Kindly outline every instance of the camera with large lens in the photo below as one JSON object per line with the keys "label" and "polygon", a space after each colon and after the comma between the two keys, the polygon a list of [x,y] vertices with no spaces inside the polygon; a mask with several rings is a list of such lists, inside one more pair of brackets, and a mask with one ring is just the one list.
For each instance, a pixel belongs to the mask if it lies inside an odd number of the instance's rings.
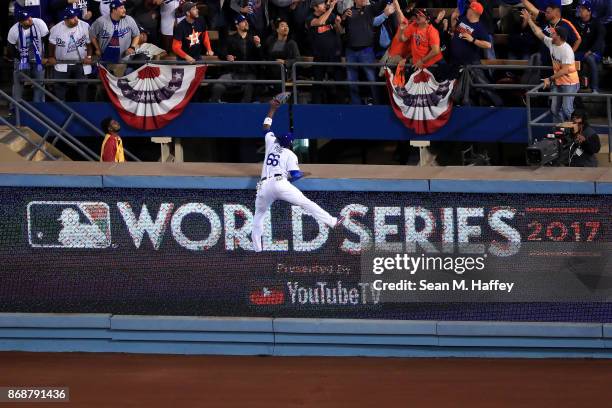
{"label": "camera with large lens", "polygon": [[573,141],[576,130],[574,124],[570,122],[558,124],[554,129],[552,133],[547,134],[544,138],[534,141],[531,145],[527,147],[526,154],[527,165],[538,166],[550,165],[555,166],[568,165],[569,161],[569,151]]}

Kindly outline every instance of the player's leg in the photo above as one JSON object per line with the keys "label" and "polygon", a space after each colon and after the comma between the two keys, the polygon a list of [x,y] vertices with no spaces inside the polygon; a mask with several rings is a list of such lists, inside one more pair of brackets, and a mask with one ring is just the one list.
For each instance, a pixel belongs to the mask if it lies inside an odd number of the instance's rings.
{"label": "player's leg", "polygon": [[253,247],[256,252],[262,252],[262,244],[261,239],[264,229],[264,221],[266,214],[274,201],[274,196],[270,193],[269,182],[262,185],[257,193],[255,205],[255,212],[253,222],[252,235]]}
{"label": "player's leg", "polygon": [[292,185],[289,181],[284,180],[276,182],[277,198],[301,207],[305,210],[317,220],[331,227],[335,227],[338,221],[337,218],[332,216],[313,201],[307,198],[299,189]]}

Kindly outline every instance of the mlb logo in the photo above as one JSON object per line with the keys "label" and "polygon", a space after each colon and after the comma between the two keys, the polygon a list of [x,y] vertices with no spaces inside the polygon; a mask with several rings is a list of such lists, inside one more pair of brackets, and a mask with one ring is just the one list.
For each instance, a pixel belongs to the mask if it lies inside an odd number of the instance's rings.
{"label": "mlb logo", "polygon": [[106,248],[111,247],[110,213],[108,204],[101,202],[53,201],[34,201],[29,203],[27,207],[28,237],[31,246],[41,248]]}

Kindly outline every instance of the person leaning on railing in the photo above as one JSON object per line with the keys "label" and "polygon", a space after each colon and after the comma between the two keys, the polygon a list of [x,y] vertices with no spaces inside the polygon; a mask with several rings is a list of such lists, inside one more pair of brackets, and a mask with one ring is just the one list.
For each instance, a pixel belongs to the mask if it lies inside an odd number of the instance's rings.
{"label": "person leaning on railing", "polygon": [[[49,39],[49,56],[48,63],[54,66],[54,75],[56,79],[74,79],[78,80],[85,79],[92,71],[92,48],[89,33],[89,24],[83,21],[79,20],[76,10],[70,7],[64,10],[63,21],[53,26],[50,32]],[[79,102],[87,102],[87,82],[78,82],[77,86]],[[61,100],[65,100],[67,87],[68,83],[58,83],[54,88],[55,95]],[[77,64],[57,64],[57,60],[74,61],[81,61]]]}
{"label": "person leaning on railing", "polygon": [[[239,14],[235,19],[236,32],[227,38],[227,45],[222,49],[220,58],[231,62],[236,61],[261,61],[263,58],[263,49],[260,38],[256,35],[252,35],[249,30],[249,24],[247,20],[243,15]],[[210,102],[219,102],[228,89],[231,91],[239,91],[242,95],[241,103],[252,103],[254,87],[253,83],[231,84],[215,83],[212,88]],[[257,79],[258,66],[249,64],[237,64],[231,67],[231,72],[221,75],[218,79],[227,81],[236,80],[253,80]]]}
{"label": "person leaning on railing", "polygon": [[[574,53],[570,45],[566,42],[568,33],[565,28],[560,26],[552,31],[552,37],[545,36],[540,28],[536,25],[528,11],[523,10],[523,17],[527,20],[530,27],[538,39],[542,41],[550,51],[553,67],[554,75],[543,79],[543,85],[545,89],[550,87],[552,92],[565,93],[576,93],[579,88],[579,80],[575,65]],[[573,102],[575,97],[571,95],[565,96],[551,96],[551,111],[554,119],[557,123],[569,120],[570,116],[573,111]]]}
{"label": "person leaning on railing", "polygon": [[90,37],[94,49],[95,55],[105,62],[113,63],[108,68],[117,76],[122,76],[126,68],[125,64],[118,64],[123,57],[134,54],[140,35],[140,31],[137,24],[133,18],[127,14],[124,4],[121,0],[112,0],[110,4],[110,15],[98,18],[90,28]]}
{"label": "person leaning on railing", "polygon": [[173,38],[172,49],[178,60],[181,60],[193,63],[202,59],[202,54],[206,49],[206,55],[210,56],[214,55],[210,42],[205,22],[199,15],[199,11],[196,4],[192,2],[185,2],[181,7],[182,13],[186,16],[183,20],[175,26]]}
{"label": "person leaning on railing", "polygon": [[[8,43],[14,45],[8,47],[9,54],[9,58],[16,54],[14,61],[14,66],[12,92],[13,99],[21,100],[23,92],[23,83],[19,74],[21,71],[35,79],[40,80],[44,79],[44,66],[47,62],[45,55],[43,40],[49,33],[46,23],[41,19],[32,17],[29,12],[23,11],[18,11],[15,16],[17,21],[10,29],[7,36]],[[34,88],[34,102],[44,102],[44,93],[40,88]]]}
{"label": "person leaning on railing", "polygon": [[409,24],[407,20],[403,20],[400,25],[400,41],[410,43],[410,55],[412,60],[410,64],[414,70],[429,68],[438,63],[443,61],[443,57],[440,48],[440,40],[439,33],[435,27],[430,22],[430,17],[425,9],[415,9],[414,14],[416,17],[416,21]]}
{"label": "person leaning on railing", "polygon": [[[275,33],[268,37],[265,44],[265,58],[270,61],[276,61],[281,63],[284,65],[283,69],[290,69],[295,62],[300,56],[300,52],[297,43],[293,40],[289,38],[289,25],[287,21],[281,18],[277,18],[275,21]],[[272,65],[266,66],[267,77],[270,79],[276,79],[280,78],[279,67]]]}

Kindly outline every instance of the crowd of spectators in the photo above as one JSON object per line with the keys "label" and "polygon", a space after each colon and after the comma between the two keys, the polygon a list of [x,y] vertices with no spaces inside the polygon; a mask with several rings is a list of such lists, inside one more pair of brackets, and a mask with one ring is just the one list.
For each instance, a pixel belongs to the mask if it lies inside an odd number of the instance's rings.
{"label": "crowd of spectators", "polygon": [[[479,64],[482,59],[529,59],[532,65],[552,65],[556,49],[549,39],[560,38],[569,45],[562,55],[567,59],[568,49],[574,58],[582,63],[586,85],[594,92],[599,92],[601,63],[612,63],[612,0],[393,0],[40,0],[40,6],[24,7],[15,2],[12,24],[6,9],[0,15],[10,29],[0,35],[9,59],[14,59],[15,71],[23,70],[40,79],[43,65],[52,65],[56,78],[82,78],[91,74],[93,60],[100,59],[112,64],[111,69],[118,75],[125,73],[124,60],[166,58],[194,62],[208,57],[228,61],[279,61],[288,68],[301,57],[312,57],[315,62],[347,62],[356,64],[347,68],[336,66],[313,66],[310,75],[315,80],[378,81],[380,73],[377,68],[367,65],[378,61],[395,62],[409,69],[428,68],[438,76],[457,75],[466,64]],[[350,85],[347,97],[329,86],[313,86],[312,102],[384,103],[383,87]],[[276,68],[251,65],[221,68],[217,76],[224,79],[263,79],[278,78]],[[214,102],[223,101],[235,94],[245,103],[257,97],[252,84],[228,85],[217,83],[210,88],[208,99]],[[555,70],[552,83],[575,90],[578,83],[566,84],[566,73],[575,82],[575,74]],[[494,80],[489,70],[476,70],[472,80],[478,83],[488,83]],[[494,92],[481,90],[481,95],[492,105],[501,105],[501,100]],[[495,34],[506,34],[503,49],[496,44]],[[22,91],[19,81],[14,81],[13,95],[19,97]],[[78,65],[56,63],[62,60],[80,61]],[[82,86],[77,93],[81,100],[87,97]],[[41,92],[36,92],[33,99],[42,100]],[[59,92],[58,97],[65,98],[65,92]],[[535,80],[542,80],[538,72]]]}

